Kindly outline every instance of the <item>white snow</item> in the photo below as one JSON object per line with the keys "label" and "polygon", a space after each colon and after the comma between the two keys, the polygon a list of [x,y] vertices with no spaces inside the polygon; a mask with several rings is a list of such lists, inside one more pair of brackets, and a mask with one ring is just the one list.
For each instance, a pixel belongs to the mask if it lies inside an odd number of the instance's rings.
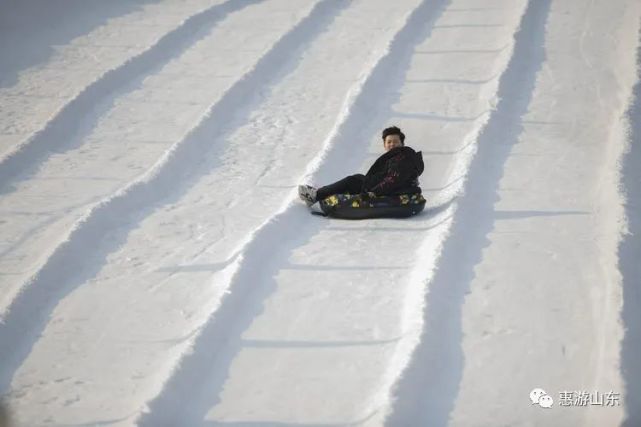
{"label": "white snow", "polygon": [[[16,426],[223,426],[385,426],[641,426],[641,338],[639,145],[641,3],[637,0],[590,1],[570,0],[296,0],[21,1],[0,3],[0,392]],[[295,194],[299,182],[323,184],[366,169],[382,152],[380,130],[398,124],[407,135],[406,144],[423,152],[426,168],[420,182],[429,205],[421,215],[403,220],[344,221],[311,216]],[[601,405],[561,399],[563,392],[615,395]],[[555,399],[550,410],[531,403],[529,393],[538,386]]]}

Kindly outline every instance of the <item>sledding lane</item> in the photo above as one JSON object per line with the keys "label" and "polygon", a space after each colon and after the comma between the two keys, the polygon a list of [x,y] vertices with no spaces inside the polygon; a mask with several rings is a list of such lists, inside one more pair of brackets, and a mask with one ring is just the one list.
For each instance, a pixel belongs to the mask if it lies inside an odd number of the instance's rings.
{"label": "sledding lane", "polygon": [[[111,372],[110,383],[135,383],[139,394],[113,406],[114,416],[127,416],[127,409],[142,405],[141,399],[155,392],[190,343],[198,328],[216,306],[227,280],[224,267],[233,261],[234,251],[243,244],[249,233],[281,206],[283,196],[289,194],[294,173],[300,177],[341,110],[345,93],[362,72],[368,72],[406,9],[367,2],[322,1],[300,25],[277,44],[265,60],[230,95],[192,133],[188,143],[191,148],[175,156],[148,182],[123,197],[136,203],[114,202],[112,208],[132,213],[155,202],[162,203],[130,233],[117,231],[118,225],[105,220],[119,211],[108,210],[90,218],[94,223],[84,237],[75,236],[76,246],[106,234],[110,236],[86,259],[91,271],[82,275],[65,274],[62,278],[78,289],[60,302],[42,336],[16,376],[13,386],[15,396],[46,372],[37,368],[53,354],[59,354],[70,377],[84,377],[85,398],[72,408],[59,409],[66,393],[77,393],[63,383],[51,382],[14,403],[19,409],[29,407],[38,395],[52,393],[59,397],[48,406],[40,409],[40,414],[59,411],[65,417],[95,419],[95,410],[100,401],[100,392],[93,387],[92,376]],[[96,373],[85,363],[68,363],[76,357],[63,338],[71,332],[89,337],[101,331],[98,343],[82,350],[82,356],[100,363],[104,372]],[[248,212],[246,200],[262,200],[260,207]],[[75,254],[66,249],[58,265]],[[373,16],[362,29],[362,14]],[[101,308],[90,307],[87,302],[100,300]],[[159,326],[152,337],[149,333],[150,323]],[[209,153],[201,149],[210,145],[218,148]],[[336,79],[327,70],[328,65],[336,72]]]}
{"label": "sledding lane", "polygon": [[[499,80],[497,102],[475,140],[477,148],[464,181],[459,183],[460,195],[453,213],[454,220],[442,249],[442,256],[432,277],[427,277],[429,293],[424,294],[422,330],[417,338],[419,342],[393,391],[395,402],[386,420],[386,426],[412,425],[413,420],[422,420],[429,426],[446,426],[458,395],[458,389],[466,356],[461,348],[462,330],[461,322],[462,305],[469,288],[469,277],[474,275],[463,267],[475,263],[468,255],[471,247],[483,247],[486,243],[482,237],[488,221],[483,214],[495,201],[491,192],[500,178],[504,164],[510,153],[509,147],[515,143],[522,129],[521,118],[526,112],[538,73],[545,58],[542,43],[550,2],[535,0],[528,2],[511,46],[511,57]],[[417,317],[421,310],[416,307],[413,311]]]}
{"label": "sledding lane", "polygon": [[[551,418],[559,425],[619,425],[625,412],[639,409],[625,405],[620,356],[623,331],[620,318],[622,273],[617,266],[617,245],[622,236],[624,215],[618,174],[627,131],[623,119],[636,77],[636,53],[641,12],[640,3],[632,1],[552,3],[544,45],[546,60],[523,122],[523,130],[504,167],[500,184],[493,190],[496,201],[488,212],[493,219],[486,233],[489,244],[474,267],[475,277],[470,283],[471,292],[463,308],[464,353],[475,359],[464,370],[460,396],[453,413],[453,423],[469,423],[469,409],[488,408],[492,400],[506,395],[515,396],[512,406],[506,403],[501,411],[493,411],[492,422],[514,425],[526,425],[525,420],[547,424]],[[581,392],[620,393],[621,403],[606,407],[595,405],[575,411],[561,404],[561,391]],[[526,402],[527,408],[516,404],[516,397],[536,386],[544,389],[555,398],[555,407],[547,413]],[[471,391],[471,384],[485,383],[499,372],[510,372],[512,380],[500,390],[492,389],[480,398]],[[530,188],[528,177],[537,177],[537,188]],[[524,370],[523,366],[541,366],[540,372]],[[630,381],[639,381],[632,373],[626,375]],[[488,349],[503,348],[500,353]]]}

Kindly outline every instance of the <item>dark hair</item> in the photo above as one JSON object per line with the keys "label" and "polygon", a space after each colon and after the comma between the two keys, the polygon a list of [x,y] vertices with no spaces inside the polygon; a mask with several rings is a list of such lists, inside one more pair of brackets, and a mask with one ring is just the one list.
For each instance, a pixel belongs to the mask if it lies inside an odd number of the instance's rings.
{"label": "dark hair", "polygon": [[404,145],[405,135],[401,130],[401,129],[396,126],[390,126],[392,127],[385,128],[382,132],[382,138],[385,142],[385,138],[390,135],[398,135],[400,138],[402,144]]}

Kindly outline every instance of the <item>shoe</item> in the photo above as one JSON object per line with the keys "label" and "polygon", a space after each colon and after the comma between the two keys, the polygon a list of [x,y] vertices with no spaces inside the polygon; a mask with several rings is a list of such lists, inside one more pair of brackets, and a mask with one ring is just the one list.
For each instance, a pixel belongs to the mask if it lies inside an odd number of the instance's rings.
{"label": "shoe", "polygon": [[300,185],[298,188],[299,197],[308,205],[306,206],[312,206],[317,200],[316,196],[317,194],[317,189],[308,185]]}

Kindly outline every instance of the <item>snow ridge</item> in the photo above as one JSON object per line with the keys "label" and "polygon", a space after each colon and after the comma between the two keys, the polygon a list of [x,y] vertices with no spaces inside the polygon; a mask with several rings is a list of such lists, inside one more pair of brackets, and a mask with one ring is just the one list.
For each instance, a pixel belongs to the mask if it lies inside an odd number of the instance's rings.
{"label": "snow ridge", "polygon": [[[174,425],[179,422],[186,425],[196,424],[204,418],[208,409],[217,403],[230,365],[242,346],[242,333],[261,312],[263,302],[276,288],[275,277],[282,266],[287,264],[289,255],[323,228],[324,223],[310,219],[306,209],[298,203],[296,193],[292,191],[278,212],[258,227],[239,249],[239,254],[229,267],[231,275],[227,293],[195,339],[191,353],[185,355],[157,397],[149,403],[149,412],[141,416],[137,423],[142,426]],[[323,165],[328,164],[347,170],[356,167],[363,161],[365,153],[355,153],[350,142],[378,132],[378,125],[374,126],[370,108],[380,99],[381,89],[390,86],[390,75],[398,79],[405,68],[399,65],[409,60],[414,46],[428,33],[447,2],[443,0],[425,0],[409,13],[402,27],[382,52],[347,93],[343,106],[334,126],[324,141],[321,150],[309,164],[304,175],[304,180],[320,181],[326,179]],[[272,245],[274,241],[282,242],[277,248]],[[184,402],[188,395],[189,403]],[[260,281],[261,287],[255,286]]]}
{"label": "snow ridge", "polygon": [[624,204],[627,226],[618,248],[619,266],[623,281],[623,304],[621,316],[625,331],[621,347],[621,364],[622,376],[625,382],[624,404],[627,412],[622,427],[631,427],[641,425],[641,361],[639,354],[641,347],[641,281],[641,266],[638,261],[641,254],[641,189],[638,185],[641,181],[641,120],[641,44],[637,49],[637,81],[633,90],[633,99],[628,111],[626,120],[629,127],[628,146],[622,162],[621,183],[624,194]]}
{"label": "snow ridge", "polygon": [[72,99],[52,118],[47,122],[43,128],[0,159],[0,185],[4,185],[26,170],[34,168],[52,152],[68,149],[75,133],[87,120],[91,120],[98,105],[114,97],[117,92],[132,84],[133,80],[142,78],[152,70],[161,66],[169,61],[188,46],[203,36],[205,32],[228,15],[263,0],[242,0],[236,1],[228,0],[223,3],[212,6],[186,19],[180,26],[166,34],[153,45],[141,53],[130,58],[119,66],[106,72],[102,76],[82,90],[76,97]]}
{"label": "snow ridge", "polygon": [[103,238],[119,233],[136,216],[189,185],[190,180],[195,179],[194,165],[199,164],[204,154],[211,151],[211,136],[220,132],[220,127],[228,126],[238,113],[248,109],[244,101],[250,103],[257,88],[266,86],[282,76],[283,71],[296,57],[295,53],[312,40],[346,4],[338,0],[323,0],[316,4],[304,18],[282,36],[210,109],[197,126],[182,140],[175,143],[149,171],[114,194],[93,206],[73,227],[64,241],[59,244],[36,274],[26,283],[3,315],[0,325],[0,359],[4,361],[0,373],[0,390],[7,390],[14,372],[28,353],[46,324],[47,318],[59,300],[83,282],[78,277],[83,274],[83,281],[88,279],[86,271],[70,271],[69,266],[84,264],[84,270],[94,270],[100,267],[86,261],[96,257],[104,257],[118,242],[96,246]]}
{"label": "snow ridge", "polygon": [[454,209],[455,213],[454,222],[446,238],[435,275],[423,302],[423,331],[409,363],[395,388],[394,402],[386,421],[387,425],[411,425],[413,420],[420,419],[431,426],[447,426],[450,413],[454,407],[463,366],[461,311],[464,298],[482,249],[488,244],[485,236],[493,227],[493,205],[496,199],[495,192],[502,174],[503,166],[522,130],[521,118],[527,111],[539,70],[545,58],[543,40],[550,1],[530,0],[522,17],[519,30],[515,33],[511,59],[500,78],[497,96],[498,102],[479,134],[476,143],[477,151],[471,162]]}

